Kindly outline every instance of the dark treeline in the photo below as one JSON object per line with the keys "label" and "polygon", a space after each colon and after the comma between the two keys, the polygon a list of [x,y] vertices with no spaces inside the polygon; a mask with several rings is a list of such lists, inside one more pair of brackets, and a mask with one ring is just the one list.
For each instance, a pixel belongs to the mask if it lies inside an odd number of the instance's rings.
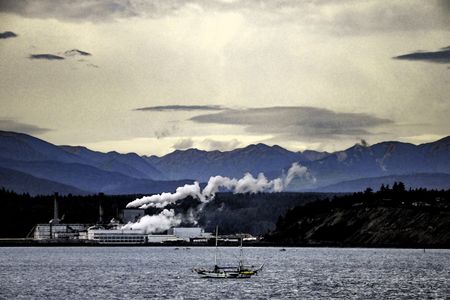
{"label": "dark treeline", "polygon": [[[424,243],[436,243],[450,235],[450,190],[442,191],[421,189],[407,190],[400,181],[392,186],[383,186],[376,192],[369,189],[363,192],[347,194],[299,193],[271,193],[249,194],[218,193],[214,200],[202,205],[197,199],[188,198],[166,207],[185,216],[182,226],[191,226],[195,224],[194,220],[208,231],[212,233],[217,224],[222,234],[245,233],[260,235],[271,232],[265,236],[268,241],[287,244],[374,245],[399,242],[403,245],[410,243],[414,244],[413,238]],[[0,188],[0,237],[25,237],[37,223],[48,223],[53,217],[53,204],[54,196],[31,196],[27,194],[19,194]],[[79,223],[96,224],[99,220],[99,203],[103,203],[103,219],[105,223],[120,216],[119,212],[128,203],[142,195],[114,196],[98,194],[86,196],[58,196],[59,216],[63,223]],[[146,214],[158,214],[162,209],[147,209]],[[429,239],[430,234],[435,241]]]}
{"label": "dark treeline", "polygon": [[[177,215],[183,215],[181,226],[201,226],[208,232],[214,232],[216,226],[219,226],[221,234],[248,233],[257,236],[263,235],[270,230],[274,229],[278,217],[286,213],[288,209],[331,196],[333,194],[319,193],[288,193],[290,192],[276,193],[236,194],[228,193],[217,193],[214,199],[206,204],[202,204],[199,200],[190,197],[180,200],[173,204],[169,204],[165,209],[173,209]],[[151,215],[159,214],[163,209],[161,208],[148,208],[145,213]]]}
{"label": "dark treeline", "polygon": [[[174,209],[176,213],[186,216],[180,226],[191,226],[195,224],[194,219],[198,219],[198,224],[211,233],[218,224],[221,234],[248,233],[255,235],[261,235],[275,228],[275,224],[279,216],[285,213],[290,208],[330,196],[332,194],[306,193],[274,193],[246,194],[218,193],[214,199],[202,207],[200,201],[190,198],[180,200],[175,204],[169,205],[166,209]],[[54,195],[44,196],[31,196],[27,194],[19,194],[0,188],[0,237],[26,237],[36,224],[49,222],[53,217],[53,209]],[[77,223],[96,224],[99,220],[99,203],[102,203],[104,214],[103,220],[106,224],[113,218],[120,217],[119,211],[127,206],[126,204],[143,195],[114,196],[98,194],[97,195],[79,196],[72,195],[58,196],[59,217],[63,223]],[[151,215],[160,213],[162,209],[148,208],[145,213]]]}
{"label": "dark treeline", "polygon": [[220,232],[225,234],[232,233],[249,233],[256,236],[262,235],[270,230],[274,229],[278,217],[285,214],[288,209],[301,205],[328,197],[333,194],[313,193],[292,193],[285,192],[281,193],[238,194],[226,193],[219,193],[214,200],[206,204],[199,217],[199,224],[212,233],[217,224],[220,228]]}
{"label": "dark treeline", "polygon": [[286,214],[278,219],[275,230],[265,236],[268,241],[285,244],[310,245],[348,245],[371,246],[450,246],[450,190],[405,189],[403,182],[397,182],[391,187],[382,185],[379,191],[375,192],[369,188],[365,191],[351,194],[336,196],[313,202],[288,210]]}
{"label": "dark treeline", "polygon": [[[46,196],[31,196],[28,194],[19,194],[0,188],[0,237],[25,237],[33,228],[37,223],[48,223],[53,217],[53,211],[54,195]],[[124,208],[128,202],[134,200],[137,196],[108,196],[101,194],[85,196],[77,196],[68,194],[64,196],[58,195],[59,217],[65,223],[79,223],[94,224],[98,222],[99,218],[99,204],[101,201],[104,212],[104,220],[108,222],[113,218],[118,217],[118,210]]]}

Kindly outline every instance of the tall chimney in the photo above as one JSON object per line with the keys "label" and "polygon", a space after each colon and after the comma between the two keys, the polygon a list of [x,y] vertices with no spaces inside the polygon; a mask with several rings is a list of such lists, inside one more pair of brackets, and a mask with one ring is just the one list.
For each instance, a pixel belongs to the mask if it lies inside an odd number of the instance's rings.
{"label": "tall chimney", "polygon": [[59,215],[58,198],[58,194],[56,191],[54,194],[54,211],[53,220],[59,220],[58,214]]}
{"label": "tall chimney", "polygon": [[103,218],[104,212],[102,204],[102,200],[99,200],[99,223],[103,223]]}

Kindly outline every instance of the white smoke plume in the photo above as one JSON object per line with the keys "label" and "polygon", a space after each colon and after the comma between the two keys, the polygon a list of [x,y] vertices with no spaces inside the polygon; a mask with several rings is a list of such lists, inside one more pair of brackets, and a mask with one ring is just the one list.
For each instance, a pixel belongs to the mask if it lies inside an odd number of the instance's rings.
{"label": "white smoke plume", "polygon": [[166,231],[172,227],[177,226],[181,223],[181,218],[175,214],[174,210],[170,210],[164,209],[160,214],[156,215],[149,216],[149,215],[144,216],[134,223],[128,223],[121,228],[124,229],[143,230],[144,233],[147,234]]}
{"label": "white smoke plume", "polygon": [[210,177],[210,178],[207,185],[203,190],[200,200],[202,200],[202,196],[205,195],[214,195],[219,191],[220,187],[222,187],[228,190],[233,190],[237,183],[237,179],[231,179],[227,177],[224,177],[219,175],[219,176]]}
{"label": "white smoke plume", "polygon": [[193,184],[189,185],[187,184],[181,187],[177,188],[175,193],[164,193],[150,196],[146,196],[142,198],[133,201],[127,204],[126,208],[135,207],[139,207],[143,208],[152,207],[163,208],[169,204],[174,203],[178,200],[183,199],[190,196],[197,199],[200,194],[200,187],[198,181]]}
{"label": "white smoke plume", "polygon": [[309,173],[307,168],[297,163],[293,163],[288,171],[286,176],[272,180],[268,180],[262,172],[256,178],[249,173],[245,174],[241,179],[230,178],[221,176],[215,176],[210,178],[206,187],[201,191],[198,181],[193,184],[177,188],[175,193],[164,193],[140,198],[128,203],[127,207],[139,207],[144,209],[150,207],[163,208],[170,204],[172,204],[179,200],[190,196],[205,203],[210,201],[220,189],[225,189],[231,191],[236,194],[243,193],[276,192],[282,192],[292,181],[295,177],[305,177],[310,180],[316,180]]}
{"label": "white smoke plume", "polygon": [[283,180],[283,187],[285,188],[291,183],[293,179],[299,177],[303,177],[313,182],[317,181],[316,180],[315,177],[314,177],[309,173],[307,168],[297,163],[293,163],[289,170],[288,171],[287,175]]}
{"label": "white smoke plume", "polygon": [[[307,168],[297,163],[293,163],[286,175],[269,181],[262,172],[256,178],[248,172],[240,179],[231,178],[220,176],[215,176],[210,178],[205,188],[201,191],[199,183],[189,184],[177,188],[175,193],[163,193],[155,195],[142,197],[127,204],[127,208],[134,207],[139,207],[143,209],[150,207],[163,208],[189,196],[195,199],[199,199],[202,203],[197,209],[197,213],[202,210],[204,204],[212,200],[217,192],[221,189],[225,189],[231,191],[236,194],[243,193],[276,192],[282,192],[292,181],[295,177],[305,177],[306,179],[315,181],[315,178],[308,172]],[[188,220],[192,225],[197,223],[194,210],[190,210],[187,216],[175,215],[174,210],[164,209],[160,214],[151,216],[147,215],[143,217],[136,223],[129,223],[121,228],[124,229],[134,229],[143,230],[146,234],[165,231],[172,227],[177,226],[184,220]]]}

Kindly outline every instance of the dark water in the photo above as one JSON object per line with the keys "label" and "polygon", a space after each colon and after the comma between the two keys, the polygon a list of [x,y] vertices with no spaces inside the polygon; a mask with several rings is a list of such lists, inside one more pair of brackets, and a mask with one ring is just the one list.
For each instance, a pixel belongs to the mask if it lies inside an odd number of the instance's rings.
{"label": "dark water", "polygon": [[[284,253],[278,248],[245,248],[245,256],[250,263],[265,262],[264,272],[250,279],[202,279],[190,271],[194,266],[207,266],[213,263],[213,248],[145,248],[122,247],[102,248],[63,247],[59,248],[0,248],[0,299],[207,299],[256,299],[350,299],[450,299],[450,250],[422,250],[366,249],[302,248],[289,248]],[[238,251],[232,247],[219,250],[223,263],[234,262]]]}

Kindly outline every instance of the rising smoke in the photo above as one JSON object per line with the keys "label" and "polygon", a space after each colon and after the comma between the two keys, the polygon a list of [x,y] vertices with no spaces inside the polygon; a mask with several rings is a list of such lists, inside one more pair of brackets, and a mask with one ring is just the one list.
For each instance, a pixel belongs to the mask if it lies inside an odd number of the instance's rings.
{"label": "rising smoke", "polygon": [[201,195],[201,191],[198,181],[193,184],[187,184],[183,186],[176,189],[175,193],[163,193],[150,196],[146,196],[142,198],[133,201],[127,204],[126,208],[133,208],[138,207],[144,209],[150,207],[163,208],[170,204],[172,204],[179,200],[189,197],[200,199]]}
{"label": "rising smoke", "polygon": [[285,177],[268,180],[262,172],[255,178],[250,173],[246,173],[241,179],[238,179],[220,176],[215,176],[210,178],[205,188],[201,191],[198,181],[193,184],[187,184],[176,189],[175,193],[163,193],[150,196],[146,196],[135,200],[127,204],[127,208],[138,207],[144,209],[151,207],[163,208],[170,204],[173,204],[177,201],[189,197],[191,197],[205,203],[213,199],[215,195],[219,190],[224,189],[232,192],[236,194],[248,193],[271,192],[283,192],[295,177],[305,177],[311,180],[315,180],[309,173],[307,168],[297,163],[293,163]]}
{"label": "rising smoke", "polygon": [[182,221],[180,216],[176,216],[173,209],[169,210],[165,209],[159,214],[150,216],[148,215],[144,216],[139,220],[135,223],[129,223],[122,227],[122,229],[126,229],[141,230],[147,234],[157,232],[162,232],[167,230],[174,226],[178,226]]}
{"label": "rising smoke", "polygon": [[[281,192],[285,190],[295,177],[302,177],[315,182],[315,178],[309,173],[307,168],[297,163],[293,163],[286,175],[269,181],[263,173],[259,173],[255,179],[252,174],[247,173],[240,179],[218,176],[211,177],[202,192],[198,182],[191,184],[187,184],[176,189],[175,193],[163,193],[155,195],[142,197],[127,204],[127,208],[134,208],[138,207],[144,209],[151,207],[158,208],[163,208],[180,200],[189,197],[200,200],[202,203],[197,209],[197,213],[202,210],[203,206],[214,198],[217,192],[224,190],[230,191],[236,194],[250,193],[251,194],[263,192]],[[130,223],[124,226],[124,229],[142,229],[149,233],[166,230],[181,223],[182,216],[176,216],[173,211],[165,209],[159,215],[149,216],[145,216],[136,223]],[[171,226],[168,224],[177,224]]]}

